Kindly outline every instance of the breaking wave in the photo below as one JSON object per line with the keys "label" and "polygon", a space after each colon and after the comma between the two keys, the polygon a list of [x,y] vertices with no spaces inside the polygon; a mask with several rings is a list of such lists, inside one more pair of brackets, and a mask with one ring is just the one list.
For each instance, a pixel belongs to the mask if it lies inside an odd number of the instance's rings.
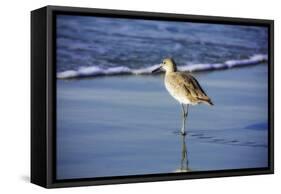
{"label": "breaking wave", "polygon": [[[68,70],[57,73],[57,79],[69,79],[91,77],[103,76],[124,75],[145,75],[152,74],[152,71],[160,65],[158,64],[152,66],[136,69],[131,68],[124,66],[120,66],[108,68],[102,68],[97,66],[81,67],[76,70]],[[225,69],[237,67],[242,67],[259,64],[268,60],[268,56],[261,54],[257,54],[252,56],[247,59],[232,60],[228,60],[223,63],[207,64],[190,64],[182,66],[178,66],[178,70],[182,71],[196,72],[203,71],[209,71]]]}

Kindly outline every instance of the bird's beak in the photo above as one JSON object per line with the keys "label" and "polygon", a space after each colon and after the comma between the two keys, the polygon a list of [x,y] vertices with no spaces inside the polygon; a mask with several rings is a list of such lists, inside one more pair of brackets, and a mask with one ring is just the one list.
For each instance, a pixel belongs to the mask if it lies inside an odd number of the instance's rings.
{"label": "bird's beak", "polygon": [[162,66],[160,64],[160,66],[153,70],[152,73],[155,73],[160,71],[161,69],[162,71]]}

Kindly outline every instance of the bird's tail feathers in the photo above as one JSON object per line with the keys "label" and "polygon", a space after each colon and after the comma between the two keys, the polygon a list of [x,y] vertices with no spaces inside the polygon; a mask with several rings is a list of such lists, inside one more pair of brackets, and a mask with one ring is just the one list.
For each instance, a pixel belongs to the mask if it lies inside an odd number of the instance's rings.
{"label": "bird's tail feathers", "polygon": [[200,102],[207,104],[211,106],[215,105],[214,104],[211,100],[212,99],[207,98],[209,99],[198,99],[202,101]]}
{"label": "bird's tail feathers", "polygon": [[206,103],[212,106],[215,104],[210,100]]}

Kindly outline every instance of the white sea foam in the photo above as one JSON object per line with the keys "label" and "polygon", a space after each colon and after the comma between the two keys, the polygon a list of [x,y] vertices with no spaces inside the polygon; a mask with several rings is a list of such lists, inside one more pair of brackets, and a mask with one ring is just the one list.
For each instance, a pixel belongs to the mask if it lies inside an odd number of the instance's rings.
{"label": "white sea foam", "polygon": [[[138,69],[132,69],[128,67],[122,66],[107,68],[107,69],[96,66],[85,67],[81,67],[77,70],[69,70],[57,73],[57,78],[60,79],[68,79],[75,78],[92,77],[110,75],[140,75],[151,74],[152,70],[153,70],[159,66],[159,64],[158,64]],[[217,70],[236,67],[240,67],[253,65],[258,64],[264,62],[268,60],[268,56],[266,55],[261,54],[257,54],[247,59],[233,60],[228,60],[223,63],[207,64],[191,64],[183,66],[179,66],[178,69],[182,71],[191,71],[189,72],[206,71]]]}

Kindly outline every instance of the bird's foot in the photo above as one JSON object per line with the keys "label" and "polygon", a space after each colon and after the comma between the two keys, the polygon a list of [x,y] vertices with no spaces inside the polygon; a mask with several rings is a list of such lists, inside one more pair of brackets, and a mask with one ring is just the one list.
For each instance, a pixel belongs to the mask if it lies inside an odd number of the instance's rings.
{"label": "bird's foot", "polygon": [[173,134],[184,136],[188,135],[187,134],[187,132],[183,132],[180,130],[176,130],[178,131],[174,131]]}

